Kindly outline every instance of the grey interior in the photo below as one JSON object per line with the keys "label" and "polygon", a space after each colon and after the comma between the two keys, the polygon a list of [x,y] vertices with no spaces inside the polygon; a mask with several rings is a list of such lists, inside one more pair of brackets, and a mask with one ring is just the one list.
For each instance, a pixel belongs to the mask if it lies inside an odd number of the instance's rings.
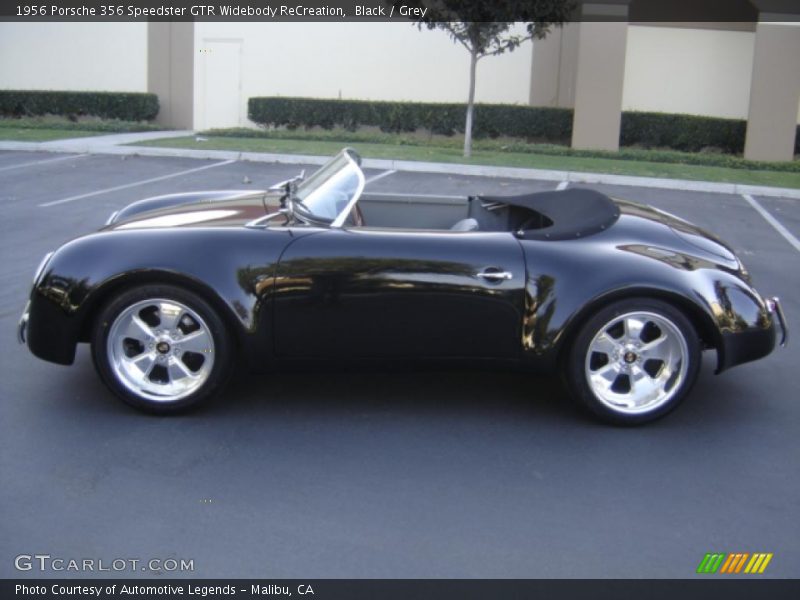
{"label": "grey interior", "polygon": [[462,198],[449,196],[433,197],[429,196],[417,197],[411,195],[368,193],[364,193],[358,202],[367,226],[374,227],[448,230],[461,220],[468,218],[469,203],[467,197]]}
{"label": "grey interior", "polygon": [[552,223],[531,209],[516,207],[511,208],[507,205],[496,201],[488,202],[481,198],[456,197],[452,196],[420,196],[393,194],[365,193],[358,202],[362,212],[366,226],[380,228],[427,229],[461,231],[509,231],[514,230],[510,212],[521,213],[513,222],[530,221],[530,227],[542,227]]}
{"label": "grey interior", "polygon": [[620,217],[620,207],[607,196],[595,190],[577,188],[563,191],[549,191],[513,196],[488,197],[422,196],[372,193],[363,195],[359,203],[366,226],[373,227],[450,230],[459,232],[480,231],[512,231],[523,238],[547,240],[575,239],[598,233],[608,228]]}

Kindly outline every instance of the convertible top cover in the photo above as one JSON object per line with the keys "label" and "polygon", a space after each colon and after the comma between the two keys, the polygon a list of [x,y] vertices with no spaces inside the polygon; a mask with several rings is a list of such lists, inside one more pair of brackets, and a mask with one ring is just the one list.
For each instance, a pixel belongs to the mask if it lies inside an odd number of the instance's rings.
{"label": "convertible top cover", "polygon": [[501,197],[493,196],[478,196],[470,198],[469,216],[475,218],[479,223],[482,230],[506,230],[515,231],[519,237],[526,239],[547,240],[560,240],[580,238],[603,231],[615,223],[620,215],[619,207],[607,196],[594,190],[577,188],[561,191],[550,191],[514,196]]}

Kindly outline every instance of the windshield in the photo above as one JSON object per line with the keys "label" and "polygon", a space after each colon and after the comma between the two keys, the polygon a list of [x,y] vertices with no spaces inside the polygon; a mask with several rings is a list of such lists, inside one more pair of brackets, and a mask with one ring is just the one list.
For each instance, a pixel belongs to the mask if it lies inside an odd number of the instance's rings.
{"label": "windshield", "polygon": [[332,227],[341,227],[357,201],[364,187],[364,177],[359,166],[360,158],[356,152],[351,149],[344,149],[332,159],[298,186],[293,197],[294,209],[300,217],[306,217],[322,223],[330,223]]}

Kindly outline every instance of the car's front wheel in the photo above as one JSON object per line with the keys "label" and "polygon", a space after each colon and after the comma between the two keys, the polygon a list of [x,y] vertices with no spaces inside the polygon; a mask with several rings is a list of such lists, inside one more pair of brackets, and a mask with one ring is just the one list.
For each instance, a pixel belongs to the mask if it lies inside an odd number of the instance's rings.
{"label": "car's front wheel", "polygon": [[652,421],[675,409],[686,396],[697,378],[701,356],[701,345],[695,329],[683,313],[668,303],[654,299],[631,299],[618,302],[605,307],[587,320],[574,340],[565,368],[566,381],[572,395],[590,413],[608,422],[632,425]]}
{"label": "car's front wheel", "polygon": [[92,342],[92,355],[97,370],[104,382],[128,404],[151,412],[166,413],[187,409],[215,394],[228,379],[232,366],[230,337],[223,322],[211,306],[197,295],[178,287],[166,285],[146,285],[125,291],[108,303],[101,312],[94,328]]}

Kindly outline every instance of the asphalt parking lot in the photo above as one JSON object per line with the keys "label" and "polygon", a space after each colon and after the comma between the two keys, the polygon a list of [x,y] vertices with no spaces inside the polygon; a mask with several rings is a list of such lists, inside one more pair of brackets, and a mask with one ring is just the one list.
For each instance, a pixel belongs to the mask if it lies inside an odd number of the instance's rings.
{"label": "asphalt parking lot", "polygon": [[[245,377],[234,382],[223,398],[201,411],[176,418],[146,417],[118,402],[96,377],[85,347],[71,368],[41,362],[15,342],[16,325],[37,263],[45,253],[71,238],[100,227],[112,211],[140,198],[177,191],[264,187],[298,173],[299,166],[168,158],[0,152],[0,248],[0,327],[2,343],[0,429],[0,577],[42,577],[74,574],[14,570],[14,556],[39,553],[69,559],[192,559],[194,577],[323,578],[411,578],[692,577],[705,552],[774,552],[765,577],[798,577],[800,567],[800,343],[715,377],[713,356],[707,354],[698,384],[683,407],[665,420],[643,428],[619,429],[593,423],[572,409],[556,380],[499,372],[327,373]],[[800,328],[800,252],[741,196],[626,187],[592,186],[620,197],[653,204],[718,233],[738,250],[761,293],[781,296],[791,325]],[[555,188],[555,182],[367,171],[368,190],[428,194],[517,193]],[[756,201],[796,237],[800,237],[800,200],[755,197]],[[148,577],[181,573],[143,572]]]}

